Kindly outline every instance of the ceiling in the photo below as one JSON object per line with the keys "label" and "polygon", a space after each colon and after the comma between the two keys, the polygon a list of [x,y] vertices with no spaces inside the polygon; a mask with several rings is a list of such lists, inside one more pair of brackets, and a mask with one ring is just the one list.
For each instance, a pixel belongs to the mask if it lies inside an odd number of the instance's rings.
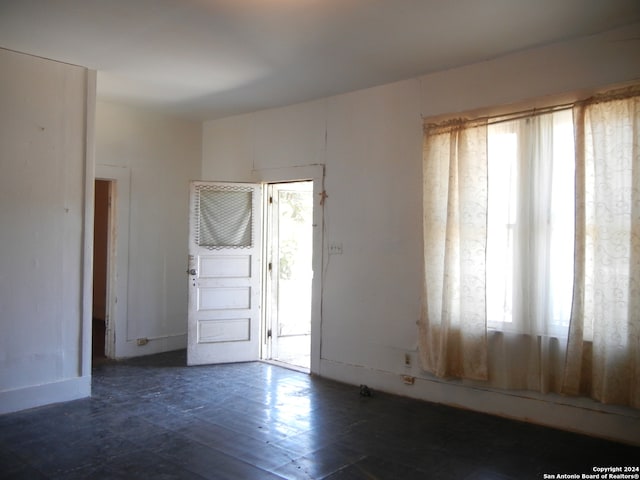
{"label": "ceiling", "polygon": [[508,53],[594,33],[640,21],[640,0],[0,0],[0,47],[97,69],[99,98],[157,109],[168,113],[203,120],[309,100],[404,79],[501,56]]}

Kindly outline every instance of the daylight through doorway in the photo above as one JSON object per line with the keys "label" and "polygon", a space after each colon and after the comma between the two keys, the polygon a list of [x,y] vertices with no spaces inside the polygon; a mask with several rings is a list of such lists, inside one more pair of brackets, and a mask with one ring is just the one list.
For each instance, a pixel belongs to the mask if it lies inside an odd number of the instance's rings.
{"label": "daylight through doorway", "polygon": [[272,184],[268,185],[267,199],[268,203],[266,248],[268,261],[267,276],[267,312],[266,325],[267,359],[272,360],[308,370],[310,366],[311,305],[313,271],[312,266],[313,238],[313,181],[308,181]]}

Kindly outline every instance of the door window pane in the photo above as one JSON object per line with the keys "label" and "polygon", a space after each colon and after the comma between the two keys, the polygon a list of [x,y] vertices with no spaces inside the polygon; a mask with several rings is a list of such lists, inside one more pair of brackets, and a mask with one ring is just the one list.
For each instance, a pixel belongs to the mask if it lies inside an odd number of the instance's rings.
{"label": "door window pane", "polygon": [[199,189],[197,197],[196,213],[198,222],[196,233],[196,242],[199,246],[212,249],[227,248],[250,248],[252,244],[252,191],[243,187],[212,187],[204,186]]}

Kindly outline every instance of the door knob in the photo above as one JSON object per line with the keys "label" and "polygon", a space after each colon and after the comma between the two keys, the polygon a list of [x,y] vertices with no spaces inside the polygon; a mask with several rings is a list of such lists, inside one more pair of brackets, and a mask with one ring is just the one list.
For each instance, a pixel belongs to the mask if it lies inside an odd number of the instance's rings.
{"label": "door knob", "polygon": [[196,269],[191,269],[187,272],[191,275],[196,275],[197,273]]}

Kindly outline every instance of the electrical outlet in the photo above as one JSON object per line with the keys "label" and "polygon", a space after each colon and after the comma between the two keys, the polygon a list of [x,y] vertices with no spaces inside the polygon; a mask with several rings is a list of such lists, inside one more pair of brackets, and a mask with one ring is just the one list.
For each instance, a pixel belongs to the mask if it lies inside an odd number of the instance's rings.
{"label": "electrical outlet", "polygon": [[341,242],[339,242],[333,241],[329,243],[329,254],[332,255],[339,255],[343,253],[343,246]]}

